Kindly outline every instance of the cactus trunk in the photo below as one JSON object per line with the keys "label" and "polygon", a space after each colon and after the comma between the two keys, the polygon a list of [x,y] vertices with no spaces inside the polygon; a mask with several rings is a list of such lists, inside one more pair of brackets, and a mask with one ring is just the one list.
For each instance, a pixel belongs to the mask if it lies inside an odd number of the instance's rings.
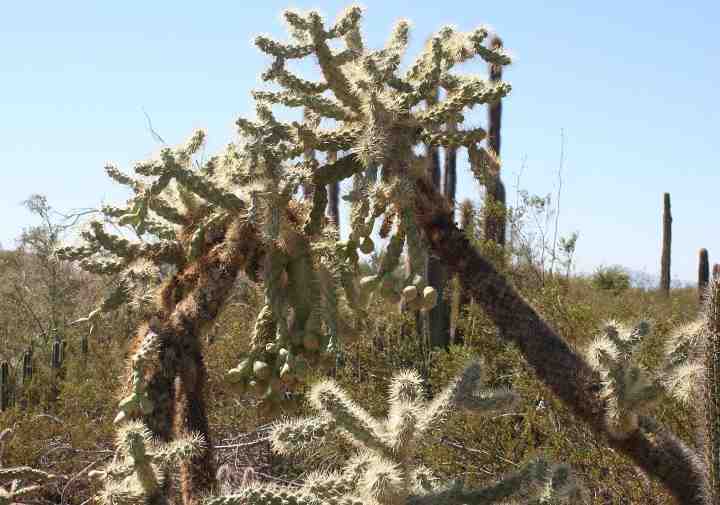
{"label": "cactus trunk", "polygon": [[696,403],[698,407],[701,445],[707,472],[706,500],[708,504],[715,504],[720,503],[720,279],[714,279],[709,287],[705,306],[706,324],[706,337],[703,350],[703,374],[701,384],[701,399]]}
{"label": "cactus trunk", "polygon": [[[426,265],[427,283],[436,290],[438,297],[438,303],[429,311],[427,321],[429,328],[429,343],[431,349],[437,347],[445,349],[450,345],[450,307],[446,299],[445,292],[448,278],[446,270],[442,261],[428,252],[426,256]],[[440,155],[438,146],[426,145],[428,175],[434,187],[439,191],[441,187],[441,175]],[[437,103],[438,98],[437,93],[428,102],[429,107]]]}
{"label": "cactus trunk", "polygon": [[32,380],[33,370],[33,365],[32,352],[29,348],[23,355],[23,365],[22,380],[23,384],[26,384]]}
{"label": "cactus trunk", "polygon": [[[339,182],[336,181],[328,185],[328,207],[329,217],[332,222],[339,231],[340,227],[339,197]],[[327,156],[327,164],[334,163],[337,161],[337,151],[330,151]]]}
{"label": "cactus trunk", "polygon": [[[488,179],[486,185],[486,193],[484,215],[484,239],[491,241],[501,247],[505,246],[506,224],[506,191],[498,170],[498,174],[488,174]],[[500,160],[502,111],[502,100],[498,98],[495,102],[488,104],[488,133],[487,142],[489,149]],[[489,80],[491,85],[502,82],[502,66],[489,63]],[[494,37],[490,43],[491,49],[500,49],[504,45],[499,37]]]}
{"label": "cactus trunk", "polygon": [[672,221],[670,198],[670,193],[664,193],[663,227],[661,265],[661,274],[660,287],[661,291],[666,297],[669,296],[670,285],[671,247]]}
{"label": "cactus trunk", "polygon": [[6,411],[10,406],[10,380],[9,365],[7,362],[3,362],[0,366],[0,411]]}
{"label": "cactus trunk", "polygon": [[709,258],[707,249],[703,248],[699,250],[698,278],[698,293],[699,301],[702,303],[709,281],[710,274],[709,267]]}

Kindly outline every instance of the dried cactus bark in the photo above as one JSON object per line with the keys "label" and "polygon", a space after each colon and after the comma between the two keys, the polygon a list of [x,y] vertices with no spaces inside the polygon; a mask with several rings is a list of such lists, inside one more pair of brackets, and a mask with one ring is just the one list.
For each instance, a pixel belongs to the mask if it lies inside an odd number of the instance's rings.
{"label": "dried cactus bark", "polygon": [[698,297],[701,304],[703,301],[710,277],[710,272],[708,252],[705,248],[699,250],[698,273]]}
{"label": "dried cactus bark", "polygon": [[501,337],[516,344],[539,378],[584,422],[596,433],[606,439],[609,446],[628,456],[649,475],[659,479],[674,497],[684,504],[703,505],[703,500],[699,493],[704,484],[704,469],[692,450],[673,434],[659,426],[654,419],[644,416],[639,418],[639,429],[623,439],[614,438],[608,431],[604,416],[607,408],[599,393],[601,389],[599,376],[537,313],[493,266],[473,248],[462,231],[456,227],[445,201],[426,180],[419,179],[416,184],[416,196],[415,203],[420,222],[434,253],[444,261],[452,273],[457,274],[464,286],[497,326]]}
{"label": "dried cactus bark", "polygon": [[670,193],[664,193],[663,200],[663,222],[662,243],[661,268],[660,291],[667,297],[669,296],[671,273],[671,249],[672,227],[672,221],[670,197]]}

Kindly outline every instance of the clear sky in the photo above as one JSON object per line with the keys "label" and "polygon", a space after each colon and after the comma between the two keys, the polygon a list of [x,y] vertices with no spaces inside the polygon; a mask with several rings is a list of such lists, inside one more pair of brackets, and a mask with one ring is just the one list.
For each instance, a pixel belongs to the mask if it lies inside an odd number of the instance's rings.
{"label": "clear sky", "polygon": [[[503,168],[506,184],[512,187],[523,160],[527,159],[520,184],[532,193],[543,194],[554,191],[560,152],[560,129],[565,130],[566,146],[560,232],[580,231],[577,254],[579,271],[592,271],[598,264],[620,264],[655,275],[659,268],[662,192],[671,192],[673,209],[673,277],[695,280],[698,248],[709,248],[711,262],[720,262],[720,201],[718,197],[720,50],[718,35],[719,2],[606,1],[602,2],[484,2],[459,0],[399,2],[367,0],[364,26],[370,45],[381,46],[395,20],[405,17],[413,22],[411,56],[431,33],[447,23],[466,31],[486,23],[502,36],[517,61],[504,75],[513,85],[512,95],[505,101],[503,123]],[[151,116],[154,127],[171,145],[182,142],[197,126],[208,129],[210,153],[234,138],[235,117],[253,112],[249,90],[260,85],[258,76],[269,61],[250,42],[259,33],[286,37],[279,13],[286,7],[317,8],[332,20],[346,3],[323,1],[122,1],[27,1],[2,3],[0,16],[0,242],[8,249],[33,218],[18,204],[32,193],[44,193],[58,210],[97,206],[101,201],[120,201],[126,195],[105,176],[102,168],[109,160],[125,168],[157,151],[158,145],[148,132],[143,109]],[[478,188],[463,165],[458,196],[477,198]],[[485,72],[478,64],[467,71]],[[484,114],[472,118],[482,125]]]}

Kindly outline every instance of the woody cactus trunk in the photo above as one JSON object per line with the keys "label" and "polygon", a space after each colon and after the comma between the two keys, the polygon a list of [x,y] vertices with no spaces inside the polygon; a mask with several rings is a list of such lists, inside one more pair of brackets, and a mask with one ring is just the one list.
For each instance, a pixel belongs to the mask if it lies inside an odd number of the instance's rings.
{"label": "woody cactus trunk", "polygon": [[660,291],[667,297],[669,296],[671,276],[671,250],[672,228],[672,219],[670,197],[670,193],[664,193],[663,198],[663,218],[662,241],[661,268]]}

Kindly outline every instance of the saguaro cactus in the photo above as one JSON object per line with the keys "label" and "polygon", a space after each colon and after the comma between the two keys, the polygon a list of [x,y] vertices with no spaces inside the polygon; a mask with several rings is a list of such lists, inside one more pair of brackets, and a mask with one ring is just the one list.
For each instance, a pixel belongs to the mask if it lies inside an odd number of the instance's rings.
{"label": "saguaro cactus", "polygon": [[[505,245],[506,225],[506,190],[500,176],[499,163],[497,170],[489,172],[486,177],[486,192],[484,226],[484,239],[493,241],[500,247]],[[501,98],[488,104],[488,129],[487,144],[491,153],[499,160],[500,158],[501,138],[502,104]],[[503,65],[493,62],[489,62],[489,82],[497,83],[502,81]],[[499,37],[495,36],[490,41],[490,49],[495,51],[503,49],[503,42]]]}
{"label": "saguaro cactus", "polygon": [[64,360],[64,350],[63,341],[56,339],[52,345],[51,362],[51,366],[53,370],[59,370],[61,367]]}
{"label": "saguaro cactus", "polygon": [[707,249],[703,248],[699,250],[698,277],[698,296],[701,303],[708,285],[710,275],[709,266],[709,260],[708,253]]}
{"label": "saguaro cactus", "polygon": [[0,365],[0,411],[6,411],[10,406],[10,396],[11,392],[10,385],[10,379],[9,364],[6,362],[2,362]]}
{"label": "saguaro cactus", "polygon": [[33,355],[31,347],[23,353],[22,383],[26,384],[32,380],[33,370]]}
{"label": "saguaro cactus", "polygon": [[664,193],[663,202],[663,223],[662,244],[661,267],[661,272],[660,287],[661,291],[665,296],[669,296],[671,272],[671,245],[672,221],[670,197],[670,193]]}

